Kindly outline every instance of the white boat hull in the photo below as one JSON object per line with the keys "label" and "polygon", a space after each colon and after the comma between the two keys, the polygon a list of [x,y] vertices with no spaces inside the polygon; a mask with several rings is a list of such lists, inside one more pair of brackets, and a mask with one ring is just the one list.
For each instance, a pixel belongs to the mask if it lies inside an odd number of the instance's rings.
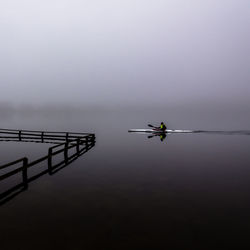
{"label": "white boat hull", "polygon": [[190,130],[170,130],[168,129],[164,131],[159,131],[152,129],[131,129],[127,131],[130,132],[145,133],[191,133],[194,131]]}

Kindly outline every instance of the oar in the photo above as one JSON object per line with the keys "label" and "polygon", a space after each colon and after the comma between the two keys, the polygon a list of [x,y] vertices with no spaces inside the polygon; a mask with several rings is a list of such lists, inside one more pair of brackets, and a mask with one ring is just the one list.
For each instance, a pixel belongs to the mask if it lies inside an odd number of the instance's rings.
{"label": "oar", "polygon": [[153,128],[157,128],[157,127],[150,124],[148,124],[148,126]]}
{"label": "oar", "polygon": [[149,138],[148,139],[155,137],[155,135],[151,135],[147,137]]}
{"label": "oar", "polygon": [[160,129],[159,127],[154,126],[150,124],[148,124],[148,126],[153,128],[157,131],[161,130]]}

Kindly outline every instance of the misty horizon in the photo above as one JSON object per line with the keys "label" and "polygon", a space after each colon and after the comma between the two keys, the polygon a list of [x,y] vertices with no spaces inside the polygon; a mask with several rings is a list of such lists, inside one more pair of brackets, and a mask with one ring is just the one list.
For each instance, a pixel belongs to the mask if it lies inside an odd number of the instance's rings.
{"label": "misty horizon", "polygon": [[3,91],[0,92],[0,101],[12,105],[44,105],[49,104],[58,105],[63,104],[77,106],[105,106],[182,105],[192,103],[229,103],[249,106],[250,54],[250,36],[248,31],[250,26],[250,10],[249,1],[244,0],[200,1],[131,1],[73,1],[35,1],[27,0],[21,1],[14,0],[0,2],[1,59],[0,78]]}
{"label": "misty horizon", "polygon": [[97,250],[160,249],[210,250],[217,249],[249,249],[250,171],[250,31],[250,0],[244,0],[27,0],[0,0],[0,7],[0,129],[0,190],[1,250],[14,249],[40,250],[73,249]]}

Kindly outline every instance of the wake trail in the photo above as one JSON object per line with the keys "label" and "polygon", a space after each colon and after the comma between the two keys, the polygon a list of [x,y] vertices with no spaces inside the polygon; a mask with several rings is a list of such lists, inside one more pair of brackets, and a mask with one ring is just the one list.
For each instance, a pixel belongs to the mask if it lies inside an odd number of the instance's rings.
{"label": "wake trail", "polygon": [[230,131],[216,130],[212,131],[214,130],[191,130],[190,134],[191,133],[201,133],[214,134],[218,134],[233,135],[250,135],[250,130],[236,130]]}

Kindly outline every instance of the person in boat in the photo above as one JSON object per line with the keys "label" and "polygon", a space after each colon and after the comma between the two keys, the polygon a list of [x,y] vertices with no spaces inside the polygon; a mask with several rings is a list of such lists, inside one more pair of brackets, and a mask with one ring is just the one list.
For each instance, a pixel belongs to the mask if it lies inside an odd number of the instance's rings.
{"label": "person in boat", "polygon": [[160,130],[165,131],[167,128],[164,122],[161,122],[161,124],[159,128]]}

